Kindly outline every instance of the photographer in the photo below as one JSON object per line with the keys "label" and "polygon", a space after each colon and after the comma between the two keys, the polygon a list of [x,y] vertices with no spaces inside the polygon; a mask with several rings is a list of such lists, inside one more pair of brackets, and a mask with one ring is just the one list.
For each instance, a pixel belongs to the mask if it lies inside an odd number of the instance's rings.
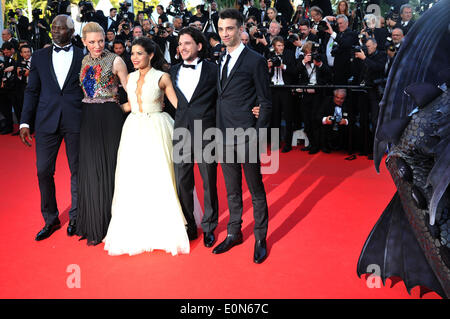
{"label": "photographer", "polygon": [[411,5],[409,4],[403,4],[400,8],[400,21],[398,21],[395,27],[401,28],[403,30],[403,34],[406,35],[411,28],[414,23],[412,19],[412,14],[413,10]]}
{"label": "photographer", "polygon": [[188,26],[190,22],[190,18],[192,17],[192,13],[188,10],[186,9],[184,4],[182,0],[175,0],[170,2],[166,10],[166,14],[176,17],[180,17],[182,20],[182,26]]}
{"label": "photographer", "polygon": [[362,153],[370,155],[372,152],[374,133],[376,128],[378,116],[379,106],[378,106],[381,99],[377,86],[381,84],[381,82],[384,77],[384,70],[386,62],[386,53],[377,49],[377,41],[373,38],[369,38],[366,42],[367,53],[362,50],[355,52],[355,59],[358,59],[361,63],[362,76],[361,77],[365,84],[365,85],[371,87],[367,89],[367,94],[361,94],[359,103],[360,125],[363,136]]}
{"label": "photographer", "polygon": [[324,60],[324,56],[319,52],[319,44],[308,41],[302,46],[302,54],[297,61],[297,65],[299,73],[298,83],[302,85],[310,85],[313,87],[306,89],[295,89],[299,95],[300,109],[304,125],[304,131],[308,137],[309,143],[308,147],[302,148],[301,151],[309,151],[309,154],[315,154],[321,149],[325,152],[329,152],[328,148],[320,139],[320,122],[314,120],[321,117],[319,110],[320,103],[326,92],[322,89],[314,88],[314,85],[325,85],[331,83],[331,71]]}
{"label": "photographer", "polygon": [[131,23],[130,28],[133,24],[135,19],[135,17],[134,13],[129,10],[131,4],[129,3],[125,0],[124,2],[119,5],[119,13],[117,17],[117,21],[121,22],[119,21],[125,20]]}
{"label": "photographer", "polygon": [[118,28],[118,33],[116,36],[116,40],[120,40],[124,43],[126,48],[131,47],[131,43],[133,39],[133,35],[131,31],[131,21],[127,19],[124,19],[120,21]]}
{"label": "photographer", "polygon": [[[379,43],[385,43],[389,35],[387,29],[377,27],[378,23],[379,25],[378,19],[375,15],[371,14],[366,14],[363,21],[364,27],[360,33],[360,38],[362,35],[362,40],[364,43],[367,39],[371,38],[375,38],[378,44]],[[384,52],[385,48],[384,47],[380,47],[379,50],[383,50]]]}
{"label": "photographer", "polygon": [[268,19],[267,10],[269,6],[270,8],[271,1],[269,0],[260,0],[259,5],[260,3],[260,7],[258,16],[255,16],[259,19],[257,22],[258,25],[262,24],[264,22],[269,22],[269,17]]}
{"label": "photographer", "polygon": [[[274,86],[281,85],[291,85],[296,83],[298,73],[293,52],[285,49],[284,41],[282,37],[278,36],[272,40],[273,47],[268,60],[268,65],[271,81]],[[286,131],[283,139],[285,144],[282,150],[283,153],[288,152],[292,149],[291,145],[293,129],[292,125],[293,119],[293,97],[290,91],[291,90],[272,88],[272,120],[271,127],[280,129],[281,125],[282,113],[286,124]]]}
{"label": "photographer", "polygon": [[290,38],[294,41],[291,41],[295,47],[295,56],[297,60],[302,54],[302,48],[305,43],[309,41],[314,42],[319,42],[319,40],[317,36],[311,33],[310,23],[309,20],[305,19],[301,19],[298,24],[298,36],[296,37],[292,37]]}
{"label": "photographer", "polygon": [[108,30],[107,30],[105,38],[105,48],[111,52],[113,52],[113,47],[116,36],[114,29],[110,29]]}
{"label": "photographer", "polygon": [[29,26],[29,29],[31,37],[31,44],[34,51],[35,51],[44,47],[44,45],[52,43],[48,33],[50,31],[50,27],[46,21],[39,16],[43,13],[41,9],[33,9],[32,13],[33,19]]}
{"label": "photographer", "polygon": [[17,75],[16,88],[16,102],[15,113],[20,121],[21,112],[23,107],[25,89],[28,82],[28,78],[31,66],[31,56],[32,52],[31,46],[27,45],[22,45],[19,50],[20,55],[21,59],[19,63],[18,61],[16,71]]}
{"label": "photographer", "polygon": [[253,46],[257,52],[261,52],[267,59],[270,54],[270,48],[272,47],[273,43],[272,43],[275,38],[280,36],[281,30],[281,26],[277,21],[272,21],[269,26],[267,33],[261,32],[263,28],[258,29],[259,32],[252,34],[255,38],[255,45]]}
{"label": "photographer", "polygon": [[204,27],[205,24],[208,20],[208,15],[207,17],[204,13],[203,15],[204,10],[203,7],[205,5],[197,5],[196,8],[196,14],[191,17],[189,21],[189,24],[193,23],[199,20]]}
{"label": "photographer", "polygon": [[387,78],[391,68],[393,62],[396,55],[399,50],[404,37],[403,32],[403,30],[399,28],[395,28],[392,32],[392,37],[388,39],[385,45],[386,46],[387,60],[385,66],[384,73],[384,77]]}
{"label": "photographer", "polygon": [[13,132],[13,121],[12,108],[13,106],[18,122],[20,119],[21,111],[18,107],[15,91],[17,82],[16,63],[14,59],[15,49],[12,43],[8,42],[4,42],[1,48],[3,55],[3,60],[0,64],[0,74],[1,78],[0,95],[0,111],[3,115],[5,117],[6,123],[4,130],[0,134],[9,134]]}
{"label": "photographer", "polygon": [[173,65],[179,62],[179,59],[177,59],[177,52],[178,42],[176,37],[172,35],[171,36],[167,30],[169,26],[168,22],[162,25],[159,25],[154,29],[155,33],[154,40],[159,46],[163,54],[166,61],[171,65]]}
{"label": "photographer", "polygon": [[50,12],[50,14],[49,21],[53,21],[54,18],[58,15],[65,14],[70,15],[70,4],[71,4],[69,0],[48,0],[47,4],[47,8]]}
{"label": "photographer", "polygon": [[221,40],[220,36],[216,33],[212,33],[208,34],[208,41],[210,46],[209,59],[212,62],[219,64],[221,54],[225,48],[225,46],[221,44]]}
{"label": "photographer", "polygon": [[318,114],[322,117],[314,119],[316,123],[319,123],[320,127],[319,129],[321,141],[326,148],[325,149],[328,153],[330,150],[338,150],[346,147],[347,141],[348,141],[349,127],[350,122],[348,109],[346,101],[347,94],[345,89],[337,89],[333,91],[333,97],[325,97],[320,105]]}
{"label": "photographer", "polygon": [[[332,63],[328,63],[333,66],[333,84],[348,84],[348,80],[351,76],[351,68],[352,46],[358,45],[358,37],[356,33],[348,28],[348,18],[344,15],[339,15],[336,17],[337,33],[333,30],[329,22],[326,21],[327,28],[325,32],[327,37],[325,52],[326,52],[328,61],[332,60]],[[332,59],[328,56],[332,55]],[[332,48],[330,52],[330,47]]]}
{"label": "photographer", "polygon": [[117,30],[118,25],[117,18],[117,9],[115,8],[110,8],[110,12],[108,17],[107,30],[108,30],[112,29]]}
{"label": "photographer", "polygon": [[5,43],[11,43],[16,53],[18,51],[19,43],[17,39],[13,38],[13,35],[10,29],[4,29],[2,32],[2,41]]}
{"label": "photographer", "polygon": [[239,10],[242,14],[244,16],[244,20],[251,16],[255,17],[256,19],[256,21],[260,21],[260,13],[258,9],[253,6],[253,0],[242,0],[241,4],[242,4],[239,9]]}
{"label": "photographer", "polygon": [[290,21],[290,19],[288,20],[283,17],[280,13],[278,13],[277,9],[273,8],[268,8],[267,10],[267,14],[269,22],[272,23],[272,22],[277,23],[280,25],[281,29],[279,34],[284,37],[286,37],[288,33],[288,22],[286,21]]}
{"label": "photographer", "polygon": [[8,13],[10,26],[11,25],[15,25],[14,26],[16,32],[16,36],[18,40],[25,40],[29,41],[31,38],[28,30],[29,24],[29,19],[23,15],[23,10],[19,8],[15,10],[15,14],[11,15],[13,14]]}

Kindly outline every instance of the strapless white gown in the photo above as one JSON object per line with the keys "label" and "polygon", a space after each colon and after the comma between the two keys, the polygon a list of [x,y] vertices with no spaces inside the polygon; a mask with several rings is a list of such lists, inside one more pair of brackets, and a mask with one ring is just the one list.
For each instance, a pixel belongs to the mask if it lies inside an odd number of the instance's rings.
{"label": "strapless white gown", "polygon": [[[164,250],[172,255],[189,253],[190,249],[189,241],[186,230],[186,222],[178,199],[175,182],[172,153],[173,119],[166,113],[162,111],[163,94],[158,85],[163,72],[151,68],[145,76],[145,81],[142,88],[141,99],[143,112],[140,112],[136,93],[139,70],[130,74],[127,89],[131,110],[123,126],[118,154],[115,181],[115,187],[112,205],[112,216],[104,243],[109,255],[118,255],[125,254],[134,255],[155,250]],[[194,190],[195,213],[196,219],[200,223],[202,213],[198,199]]]}

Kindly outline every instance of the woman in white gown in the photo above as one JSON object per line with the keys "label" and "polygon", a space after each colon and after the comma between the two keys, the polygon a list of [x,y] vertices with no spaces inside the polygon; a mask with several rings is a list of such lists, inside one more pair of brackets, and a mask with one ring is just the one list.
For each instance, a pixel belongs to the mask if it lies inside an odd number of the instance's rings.
{"label": "woman in white gown", "polygon": [[174,174],[172,152],[173,120],[168,114],[162,111],[164,93],[175,108],[178,102],[171,82],[169,74],[161,71],[165,62],[157,45],[148,38],[140,37],[133,42],[131,59],[137,71],[129,74],[127,88],[129,103],[127,111],[131,111],[124,124],[118,152],[114,195],[112,205],[112,217],[104,243],[109,255],[119,255],[124,254],[135,255],[146,251],[163,250],[174,255],[181,253],[186,254],[191,250],[185,226],[186,222],[177,195]]}

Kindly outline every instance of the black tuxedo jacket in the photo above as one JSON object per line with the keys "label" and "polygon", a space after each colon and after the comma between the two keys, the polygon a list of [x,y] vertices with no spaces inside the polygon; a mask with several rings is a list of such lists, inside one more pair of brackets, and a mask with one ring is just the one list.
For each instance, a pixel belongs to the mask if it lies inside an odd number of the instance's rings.
{"label": "black tuxedo jacket", "polygon": [[176,37],[172,35],[169,35],[169,36],[165,38],[161,37],[154,37],[154,41],[158,44],[163,54],[163,56],[166,48],[166,43],[168,40],[169,44],[169,52],[171,60],[171,65],[173,65],[179,62],[176,58],[178,42]]}
{"label": "black tuxedo jacket", "polygon": [[81,115],[83,93],[80,84],[79,78],[83,56],[83,50],[77,47],[73,47],[73,58],[70,62],[71,65],[62,90],[59,86],[52,62],[52,46],[36,51],[33,55],[27,86],[25,91],[23,109],[20,122],[30,124],[35,123],[35,132],[55,133],[60,125],[64,127],[67,131],[76,133],[80,131]]}
{"label": "black tuxedo jacket", "polygon": [[[264,57],[249,48],[245,47],[241,53],[225,82],[223,88],[220,82],[220,69],[217,84],[218,89],[217,108],[217,125],[226,139],[226,128],[241,128],[246,129],[252,127],[257,129],[262,128],[267,128],[270,126],[271,110],[272,109],[270,83],[267,62]],[[252,112],[252,108],[260,104],[259,117],[256,119]]]}
{"label": "black tuxedo jacket", "polygon": [[[332,74],[330,69],[328,65],[325,60],[325,56],[322,56],[322,67],[315,67],[317,85],[323,85],[330,84],[332,79]],[[310,80],[310,76],[305,66],[302,61],[304,56],[302,54],[297,61],[298,73],[299,77],[298,80],[298,84],[304,85],[308,85]]]}
{"label": "black tuxedo jacket", "polygon": [[[336,84],[347,84],[347,80],[351,75],[351,55],[352,45],[358,45],[358,36],[356,32],[347,29],[343,32],[339,32],[337,35],[335,40],[338,44],[338,48],[334,57],[334,64],[333,68],[335,77],[334,82]],[[325,46],[328,41],[329,37],[327,37],[327,41],[325,42]]]}
{"label": "black tuxedo jacket", "polygon": [[176,64],[170,68],[170,73],[172,81],[178,100],[178,105],[175,116],[174,123],[174,128],[183,127],[189,129],[192,133],[194,130],[194,120],[201,120],[203,130],[211,127],[215,127],[216,119],[217,82],[218,70],[217,64],[204,60],[203,60],[200,78],[196,88],[189,102],[187,100],[177,85],[178,74],[182,63]]}
{"label": "black tuxedo jacket", "polygon": [[[298,71],[297,64],[295,58],[294,52],[290,50],[284,50],[283,54],[281,56],[282,62],[285,66],[286,64],[286,69],[282,71],[282,75],[284,84],[287,85],[291,85],[296,84],[298,75]],[[271,80],[274,74],[275,70],[273,66],[271,69],[270,67],[270,78]]]}
{"label": "black tuxedo jacket", "polygon": [[414,24],[414,21],[412,20],[410,20],[406,26],[402,26],[401,21],[397,22],[397,23],[394,28],[401,28],[403,32],[404,35],[406,36],[407,33],[411,28]]}

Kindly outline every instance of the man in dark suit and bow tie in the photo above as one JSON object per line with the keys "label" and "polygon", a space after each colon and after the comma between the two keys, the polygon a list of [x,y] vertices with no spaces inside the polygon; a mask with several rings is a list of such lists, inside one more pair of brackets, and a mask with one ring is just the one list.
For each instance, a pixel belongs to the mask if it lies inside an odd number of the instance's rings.
{"label": "man in dark suit and bow tie", "polygon": [[174,124],[174,167],[177,190],[182,209],[187,222],[187,232],[190,240],[197,238],[197,228],[194,216],[194,160],[196,161],[203,181],[204,199],[204,214],[201,225],[204,233],[204,243],[205,247],[211,247],[215,241],[214,230],[217,226],[218,222],[217,173],[217,161],[210,161],[203,157],[203,150],[212,140],[203,140],[203,134],[207,129],[215,127],[216,116],[217,82],[217,64],[207,61],[208,49],[206,39],[201,31],[192,27],[188,27],[181,30],[178,37],[179,49],[183,62],[173,66],[170,71],[173,84],[178,100],[178,104]]}
{"label": "man in dark suit and bow tie", "polygon": [[71,192],[72,204],[69,213],[70,221],[67,230],[68,235],[72,236],[75,232],[77,212],[77,179],[79,148],[79,137],[81,117],[81,102],[83,95],[79,82],[79,74],[83,57],[82,50],[71,45],[71,38],[74,32],[74,24],[72,19],[65,15],[58,15],[53,21],[51,29],[53,41],[53,46],[36,51],[33,55],[27,86],[24,97],[24,104],[20,124],[20,138],[25,145],[29,146],[32,139],[30,132],[29,125],[34,122],[36,143],[37,172],[41,198],[41,210],[46,226],[35,236],[37,241],[47,238],[56,230],[60,228],[59,214],[56,201],[54,176],[57,153],[64,138],[69,166],[71,173]]}
{"label": "man in dark suit and bow tie", "polygon": [[[218,150],[223,150],[224,158],[219,158],[225,181],[230,217],[227,228],[227,236],[225,240],[213,249],[213,253],[220,254],[243,242],[243,238],[241,230],[243,206],[242,195],[242,168],[245,175],[246,181],[252,197],[254,219],[255,223],[254,227],[255,245],[253,259],[255,263],[262,263],[267,257],[266,241],[268,222],[268,209],[265,190],[262,180],[258,150],[255,150],[260,129],[270,127],[271,101],[269,76],[267,62],[262,56],[244,46],[239,38],[244,29],[243,25],[244,19],[237,9],[224,9],[219,13],[218,32],[226,48],[226,54],[221,60],[219,67],[217,110],[217,127],[222,136],[217,138]],[[259,116],[256,120],[252,113],[252,108],[256,105],[260,105]]]}

